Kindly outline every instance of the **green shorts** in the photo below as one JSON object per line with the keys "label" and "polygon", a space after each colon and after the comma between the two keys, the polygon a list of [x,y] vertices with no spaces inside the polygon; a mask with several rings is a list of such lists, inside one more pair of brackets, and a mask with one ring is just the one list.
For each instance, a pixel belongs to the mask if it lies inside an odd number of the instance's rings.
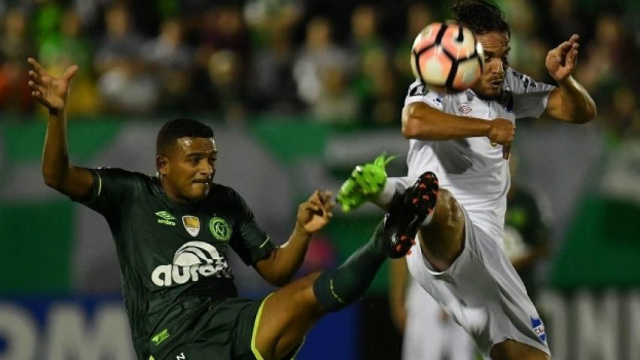
{"label": "green shorts", "polygon": [[[260,301],[237,298],[227,299],[196,315],[178,324],[173,328],[181,330],[174,336],[170,325],[152,337],[150,347],[152,355],[149,359],[160,360],[208,360],[212,359],[221,360],[262,360],[263,358],[255,347],[255,341],[260,318],[264,304],[270,295]],[[293,359],[302,344],[288,359]]]}

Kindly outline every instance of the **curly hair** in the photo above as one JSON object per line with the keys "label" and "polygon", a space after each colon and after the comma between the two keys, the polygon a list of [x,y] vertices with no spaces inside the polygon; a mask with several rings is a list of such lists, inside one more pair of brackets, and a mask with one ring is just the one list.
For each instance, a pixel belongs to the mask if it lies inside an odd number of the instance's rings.
{"label": "curly hair", "polygon": [[450,11],[459,25],[469,28],[474,33],[480,35],[490,32],[499,32],[506,33],[510,37],[511,34],[509,24],[505,21],[503,11],[493,2],[489,0],[462,0],[450,6]]}

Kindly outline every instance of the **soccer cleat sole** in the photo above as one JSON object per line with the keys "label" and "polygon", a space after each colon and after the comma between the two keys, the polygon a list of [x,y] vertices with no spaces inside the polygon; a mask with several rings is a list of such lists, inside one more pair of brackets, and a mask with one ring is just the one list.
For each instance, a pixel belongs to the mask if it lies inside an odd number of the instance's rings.
{"label": "soccer cleat sole", "polygon": [[435,174],[431,172],[427,172],[422,174],[413,186],[405,191],[399,204],[393,207],[387,215],[385,219],[385,235],[389,241],[387,248],[387,253],[390,258],[399,258],[407,255],[414,244],[417,233],[426,217],[434,211],[437,201],[439,188],[438,184],[438,180]]}

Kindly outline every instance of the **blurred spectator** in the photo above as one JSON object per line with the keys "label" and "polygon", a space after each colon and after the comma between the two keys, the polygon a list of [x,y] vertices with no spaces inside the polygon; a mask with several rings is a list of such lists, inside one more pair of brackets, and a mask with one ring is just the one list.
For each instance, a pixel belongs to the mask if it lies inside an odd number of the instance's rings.
{"label": "blurred spectator", "polygon": [[355,92],[358,97],[362,107],[361,117],[366,125],[397,125],[403,104],[402,98],[397,97],[404,92],[398,88],[396,77],[390,62],[389,55],[382,49],[368,52],[363,59],[362,70],[355,79],[353,84]]}
{"label": "blurred spectator", "polygon": [[232,119],[239,120],[246,111],[246,103],[247,69],[250,62],[250,48],[249,33],[239,5],[221,5],[211,9],[202,16],[199,31],[199,42],[195,56],[196,67],[192,80],[193,87],[190,94],[189,109],[207,110],[228,115]]}
{"label": "blurred spectator", "polygon": [[358,63],[359,67],[362,57],[371,51],[385,50],[384,43],[377,33],[377,28],[378,20],[376,11],[374,7],[369,5],[360,5],[353,11],[351,19],[351,41],[349,45],[349,49],[352,55]]}
{"label": "blurred spectator", "polygon": [[0,112],[9,112],[17,114],[25,114],[33,110],[34,104],[30,89],[27,84],[29,80],[27,71],[24,65],[25,60],[7,59],[0,66]]}
{"label": "blurred spectator", "polygon": [[537,32],[537,22],[535,19],[536,13],[530,0],[513,0],[504,2],[503,8],[505,12],[505,17],[510,20],[512,34],[511,39],[511,50],[509,56],[510,65],[519,71],[526,74],[539,81],[550,81],[545,65],[545,61],[547,53],[552,47],[543,40],[536,36]]}
{"label": "blurred spectator", "polygon": [[353,87],[359,98],[364,110],[361,114],[362,119],[368,124],[381,125],[388,125],[397,123],[398,116],[400,112],[401,101],[397,95],[398,88],[394,70],[391,65],[388,50],[383,41],[377,34],[378,15],[374,7],[367,5],[362,5],[355,8],[351,20],[351,36],[350,50],[353,60],[356,61]]}
{"label": "blurred spectator", "polygon": [[640,110],[638,110],[637,98],[631,88],[624,86],[615,90],[612,97],[612,104],[606,111],[605,116],[607,120],[607,124],[612,140],[617,141],[627,139],[640,139]]}
{"label": "blurred spectator", "polygon": [[160,83],[161,98],[159,104],[160,109],[171,109],[180,108],[184,102],[190,88],[191,74],[194,63],[193,58],[193,52],[184,41],[182,24],[176,19],[171,19],[164,22],[161,27],[159,37],[148,41],[142,46],[142,57],[154,73],[158,74],[158,79]]}
{"label": "blurred spectator", "polygon": [[223,50],[228,50],[232,51],[240,57],[244,61],[248,61],[250,54],[250,49],[249,32],[243,16],[242,7],[234,5],[226,5],[213,8],[204,15],[201,31],[201,40],[203,45],[211,48],[211,51]]}
{"label": "blurred spectator", "polygon": [[246,79],[245,72],[250,61],[251,50],[250,46],[249,31],[244,20],[242,10],[240,6],[232,5],[226,5],[213,8],[205,14],[202,20],[200,32],[200,43],[199,56],[206,62],[214,52],[221,50],[227,50],[233,52],[236,57],[239,73],[243,80]]}
{"label": "blurred spectator", "polygon": [[90,41],[83,36],[83,31],[78,13],[72,9],[67,9],[63,14],[63,18],[60,24],[60,28],[44,37],[43,41],[39,48],[38,56],[40,63],[47,67],[56,64],[65,69],[70,65],[74,63],[78,65],[81,70],[86,70],[91,69],[92,63],[92,50]]}
{"label": "blurred spectator", "polygon": [[131,113],[140,114],[149,113],[154,110],[159,98],[159,92],[158,79],[149,72],[142,66],[140,50],[144,41],[133,29],[130,23],[130,15],[126,7],[122,5],[115,5],[106,11],[105,17],[106,33],[104,38],[99,44],[96,55],[95,64],[99,76],[98,83],[98,88],[108,110],[117,113]]}
{"label": "blurred spectator", "polygon": [[23,114],[32,111],[35,103],[32,98],[27,84],[28,80],[28,75],[26,65],[26,58],[33,55],[31,43],[27,31],[25,14],[17,10],[9,10],[6,15],[2,24],[3,31],[0,34],[0,109],[14,113]]}
{"label": "blurred spectator", "polygon": [[[575,5],[575,0],[546,0],[539,6],[543,11],[538,18],[542,23],[542,29],[546,30],[543,35],[555,46],[560,43],[567,40],[571,35],[576,33],[584,36],[589,35],[584,22],[585,17],[581,15]],[[510,21],[510,24],[514,25],[514,21]]]}
{"label": "blurred spectator", "polygon": [[208,69],[209,79],[212,85],[212,89],[210,101],[219,114],[228,122],[238,123],[244,121],[246,110],[244,103],[243,85],[240,75],[240,66],[241,62],[238,56],[235,52],[228,50],[221,50],[211,55],[208,64]]}
{"label": "blurred spectator", "polygon": [[335,68],[340,70],[346,72],[348,68],[349,60],[345,50],[332,42],[331,35],[331,24],[327,19],[318,17],[311,20],[307,26],[306,31],[306,39],[304,44],[296,58],[293,70],[294,77],[297,85],[298,95],[306,104],[313,105],[317,103],[324,92],[322,78],[328,68]]}
{"label": "blurred spectator", "polygon": [[101,110],[99,95],[97,91],[92,65],[93,57],[93,50],[89,39],[84,37],[83,30],[78,13],[74,9],[70,8],[64,11],[59,31],[55,31],[43,38],[38,57],[42,65],[46,67],[55,75],[61,75],[70,65],[77,64],[80,70],[74,79],[74,88],[78,89],[68,100],[67,111],[69,115],[83,114],[96,114]]}
{"label": "blurred spectator", "polygon": [[[249,111],[296,115],[307,111],[333,123],[356,123],[364,126],[397,124],[405,90],[413,78],[409,60],[411,47],[416,35],[431,21],[446,21],[449,2],[356,2],[346,4],[338,0],[259,0],[235,1],[175,0],[151,1],[75,0],[66,2],[46,1],[16,1],[0,3],[0,110],[22,113],[33,111],[33,103],[26,86],[25,57],[36,55],[55,75],[72,62],[81,66],[73,86],[82,88],[69,101],[69,112],[76,114],[93,114],[105,111],[124,115],[179,111],[213,112],[239,120]],[[618,2],[602,11],[603,0],[595,3],[573,0],[496,0],[505,12],[512,29],[510,62],[513,67],[541,81],[550,81],[544,63],[547,52],[574,33],[580,34],[580,62],[575,75],[593,95],[602,118],[615,138],[635,137],[637,117],[629,108],[636,103],[640,89],[640,73],[635,70],[640,51],[639,6]],[[32,20],[27,24],[25,10]]]}
{"label": "blurred spectator", "polygon": [[0,34],[0,61],[11,60],[25,60],[27,56],[31,55],[33,51],[32,43],[28,33],[25,14],[21,11],[14,9],[7,12],[2,22],[2,27],[3,31]]}
{"label": "blurred spectator", "polygon": [[300,109],[301,105],[297,95],[296,83],[293,77],[294,50],[290,34],[292,23],[291,15],[287,12],[275,14],[268,26],[262,27],[262,36],[266,37],[264,47],[258,50],[253,57],[253,65],[249,80],[251,84],[249,89],[254,110],[263,111],[267,110],[279,113],[292,113]]}
{"label": "blurred spectator", "polygon": [[419,2],[413,2],[407,10],[407,27],[406,32],[396,46],[394,54],[394,66],[399,76],[401,87],[408,87],[414,80],[414,76],[410,64],[410,59],[413,43],[416,37],[424,27],[434,21],[431,9],[425,3]]}
{"label": "blurred spectator", "polygon": [[345,76],[344,70],[337,67],[330,67],[325,70],[323,78],[322,93],[313,108],[313,113],[318,121],[342,125],[353,124],[357,121],[358,111],[358,103],[357,99],[349,90]]}
{"label": "blurred spectator", "polygon": [[39,5],[35,7],[33,13],[31,14],[31,28],[35,42],[38,46],[42,46],[45,41],[52,36],[59,35],[60,27],[62,21],[63,11],[62,4],[54,1],[42,1]]}
{"label": "blurred spectator", "polygon": [[612,14],[604,14],[597,18],[595,29],[595,37],[589,44],[586,50],[586,59],[578,69],[578,75],[583,82],[585,87],[594,94],[595,100],[600,102],[609,98],[612,94],[613,89],[622,81],[623,76],[617,62],[621,58],[620,54],[624,51],[623,47],[621,29],[617,20]]}
{"label": "blurred spectator", "polygon": [[244,9],[244,16],[250,30],[254,47],[262,47],[267,41],[262,38],[270,36],[273,31],[277,28],[288,33],[292,32],[294,26],[300,21],[302,10],[302,4],[294,0],[272,0],[268,1],[260,0],[250,0],[246,2]]}

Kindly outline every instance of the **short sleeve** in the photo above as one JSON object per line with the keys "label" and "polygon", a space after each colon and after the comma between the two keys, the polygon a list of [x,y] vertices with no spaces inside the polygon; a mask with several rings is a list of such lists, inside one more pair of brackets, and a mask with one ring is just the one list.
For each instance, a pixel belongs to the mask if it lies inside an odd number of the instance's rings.
{"label": "short sleeve", "polygon": [[555,86],[535,81],[527,75],[518,72],[510,68],[508,68],[505,79],[509,90],[512,92],[514,99],[514,111],[516,119],[525,118],[539,118],[546,109],[550,93],[556,88]]}
{"label": "short sleeve", "polygon": [[266,232],[262,230],[255,220],[254,214],[241,196],[230,188],[231,203],[235,208],[237,219],[230,244],[234,250],[247,265],[253,265],[258,261],[269,257],[275,247]]}
{"label": "short sleeve", "polygon": [[81,203],[103,215],[108,218],[119,213],[121,209],[128,207],[132,200],[135,193],[135,189],[139,187],[141,174],[131,172],[116,168],[101,168],[97,169],[90,169],[93,177],[93,187],[90,192],[88,199],[83,199]]}
{"label": "short sleeve", "polygon": [[410,85],[405,101],[404,105],[406,106],[412,103],[418,102],[422,102],[430,106],[439,110],[443,110],[443,105],[444,99],[443,95],[439,93],[429,89],[420,81],[416,80],[415,82]]}

